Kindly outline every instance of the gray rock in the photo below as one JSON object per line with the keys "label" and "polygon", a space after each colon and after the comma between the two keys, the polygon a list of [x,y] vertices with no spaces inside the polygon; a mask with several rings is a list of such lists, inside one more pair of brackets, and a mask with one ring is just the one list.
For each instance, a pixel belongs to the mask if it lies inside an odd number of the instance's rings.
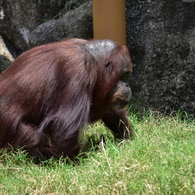
{"label": "gray rock", "polygon": [[70,37],[92,38],[92,2],[88,2],[77,9],[72,5],[79,6],[83,2],[87,0],[71,0],[71,1],[59,0],[55,1],[51,0],[50,1],[46,0],[39,1],[35,0],[31,0],[27,2],[22,0],[14,1],[16,0],[0,0],[0,30],[1,34],[5,36],[16,50],[24,51],[34,46],[59,40]]}
{"label": "gray rock", "polygon": [[13,58],[9,51],[8,50],[1,36],[0,37],[0,73],[8,67],[14,59]]}
{"label": "gray rock", "polygon": [[0,18],[0,30],[1,34],[5,36],[8,40],[10,40],[16,48],[21,50],[23,51],[29,48],[29,38],[30,32],[36,28],[39,25],[45,21],[49,20],[56,16],[59,12],[59,10],[63,9],[65,5],[66,1],[62,0],[55,1],[51,0],[44,0],[40,1],[34,0],[25,1],[21,0],[0,0],[0,4],[2,7],[0,6],[0,13],[1,11]]}
{"label": "gray rock", "polygon": [[81,38],[88,39],[92,38],[93,34],[92,23],[92,1],[89,1],[81,6],[75,10],[70,11],[65,14],[62,18],[55,20],[51,20],[40,25],[34,30],[30,33],[29,38],[29,42],[31,47],[51,42],[58,41],[63,39],[76,37]]}
{"label": "gray rock", "polygon": [[[130,82],[133,93],[133,104],[140,108],[149,108],[161,111],[185,111],[195,116],[195,10],[195,0],[177,0],[173,1],[167,0],[140,0],[138,1],[126,0],[127,28],[127,42],[132,58],[134,65],[133,73]],[[92,2],[90,1],[78,8],[62,14],[61,9],[64,9],[66,2],[61,0],[55,1],[47,1],[49,0],[38,1],[32,0],[27,3],[25,1],[5,0],[0,0],[0,32],[5,37],[19,50],[23,51],[34,46],[73,37],[91,39],[93,35],[92,26]]]}
{"label": "gray rock", "polygon": [[11,61],[5,56],[0,54],[0,73],[4,71],[11,63]]}
{"label": "gray rock", "polygon": [[165,0],[159,0],[155,1],[151,0],[143,1],[133,1],[127,0],[127,30],[128,46],[130,49],[134,65],[134,71],[130,82],[131,84],[135,102],[141,107],[151,108],[156,110],[165,111],[181,110],[195,115],[195,10],[195,1],[179,0],[175,1]]}

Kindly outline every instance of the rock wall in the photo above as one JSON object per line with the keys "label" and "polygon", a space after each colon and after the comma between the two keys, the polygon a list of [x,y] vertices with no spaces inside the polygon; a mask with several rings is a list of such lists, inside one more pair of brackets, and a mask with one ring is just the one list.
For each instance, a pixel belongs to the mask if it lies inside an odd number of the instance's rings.
{"label": "rock wall", "polygon": [[176,0],[172,1],[168,0],[143,0],[135,1],[127,0],[126,4],[127,8],[127,42],[133,59],[134,67],[134,71],[130,83],[134,96],[133,102],[135,102],[140,106],[162,111],[171,111],[176,110],[185,111],[191,114],[195,115],[195,0]]}
{"label": "rock wall", "polygon": [[[151,108],[155,110],[172,112],[173,110],[177,110],[185,111],[195,116],[195,0],[140,0],[134,1],[130,0],[126,0],[127,36],[127,44],[132,56],[134,67],[132,76],[130,83],[133,93],[133,104],[140,108]],[[34,46],[73,37],[77,37],[89,39],[93,37],[92,24],[92,2],[91,0],[76,9],[70,10],[73,2],[81,3],[87,0],[73,0],[67,1],[63,0],[41,0],[43,1],[29,0],[27,4],[25,0],[0,0],[0,33],[7,45],[16,50],[16,55]],[[4,61],[9,64],[3,57],[0,64]],[[67,6],[66,2],[72,3]]]}
{"label": "rock wall", "polygon": [[30,48],[38,45],[60,40],[71,37],[78,36],[76,37],[91,38],[92,36],[92,2],[85,3],[77,9],[76,5],[78,6],[88,0],[39,0],[41,1],[33,0],[28,0],[28,2],[24,0],[0,0],[0,35],[2,35],[8,47],[12,48],[12,52],[15,57],[22,52]]}
{"label": "rock wall", "polygon": [[62,0],[55,1],[51,0],[43,0],[39,1],[35,0],[28,0],[28,2],[23,0],[1,0],[2,2],[2,8],[3,16],[0,21],[0,31],[2,35],[6,36],[6,38],[12,42],[16,48],[21,50],[28,49],[28,37],[31,31],[35,29],[37,26],[46,21],[51,19],[57,15],[60,9],[63,9],[66,1]]}
{"label": "rock wall", "polygon": [[92,16],[92,1],[88,1],[90,2],[85,3],[76,9],[68,12],[58,19],[45,22],[40,25],[32,31],[30,32],[29,37],[29,45],[30,47],[34,47],[43,44],[69,38],[76,37],[87,39],[91,39],[93,37]]}

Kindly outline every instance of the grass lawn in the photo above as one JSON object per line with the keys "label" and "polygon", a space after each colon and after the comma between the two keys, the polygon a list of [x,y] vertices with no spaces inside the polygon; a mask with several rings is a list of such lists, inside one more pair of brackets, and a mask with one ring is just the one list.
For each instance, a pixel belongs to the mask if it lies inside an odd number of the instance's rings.
{"label": "grass lawn", "polygon": [[[21,151],[17,151],[12,153],[1,152],[0,157],[0,194],[5,195],[60,195],[68,194],[73,195],[137,195],[146,195],[150,194],[159,195],[163,194],[178,195],[195,195],[195,120],[182,120],[178,117],[165,117],[158,114],[150,113],[141,119],[138,119],[138,115],[132,113],[130,118],[137,136],[135,140],[123,142],[115,142],[112,136],[101,123],[97,123],[87,128],[85,132],[87,143],[85,148],[86,152],[79,157],[79,164],[67,163],[62,159],[58,160],[53,159],[42,163],[45,165],[37,165]],[[102,134],[106,137],[106,146],[96,145],[95,142],[99,143],[99,138]]]}

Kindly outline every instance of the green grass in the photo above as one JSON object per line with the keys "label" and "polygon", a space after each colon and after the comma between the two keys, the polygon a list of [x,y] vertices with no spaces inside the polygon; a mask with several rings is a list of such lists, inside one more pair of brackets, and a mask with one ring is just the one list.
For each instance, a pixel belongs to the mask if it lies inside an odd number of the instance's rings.
{"label": "green grass", "polygon": [[[148,113],[140,120],[137,114],[132,114],[131,120],[137,136],[135,140],[123,142],[115,142],[111,134],[104,127],[101,123],[97,123],[85,130],[86,134],[87,144],[85,148],[85,154],[80,156],[79,164],[67,163],[62,159],[58,160],[53,159],[42,163],[45,165],[37,165],[21,151],[11,152],[7,152],[3,151],[0,156],[0,194],[5,195],[11,194],[22,195],[40,195],[44,194],[51,195],[66,194],[77,195],[118,195],[151,194],[158,195],[163,194],[188,195],[195,194],[195,121],[185,119],[181,120],[178,116],[174,117],[164,117],[160,114]],[[96,146],[102,133],[106,138],[106,147]]]}

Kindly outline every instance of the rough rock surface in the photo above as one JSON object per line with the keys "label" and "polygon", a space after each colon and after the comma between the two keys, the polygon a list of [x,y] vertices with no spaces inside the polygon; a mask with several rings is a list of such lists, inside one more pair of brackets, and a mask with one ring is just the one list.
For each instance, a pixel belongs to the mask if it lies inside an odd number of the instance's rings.
{"label": "rough rock surface", "polygon": [[39,25],[45,21],[48,20],[52,19],[54,16],[58,14],[59,10],[63,8],[65,5],[65,1],[63,0],[54,1],[52,0],[44,0],[40,1],[34,0],[29,0],[28,2],[23,0],[0,0],[2,5],[2,7],[1,11],[3,16],[1,17],[0,22],[0,31],[2,35],[3,35],[14,44],[15,47],[22,50],[23,51],[29,48],[28,41],[28,37],[31,31],[33,30]]}
{"label": "rough rock surface", "polygon": [[0,37],[0,73],[8,67],[14,59],[13,58],[9,51],[8,50],[1,36]]}
{"label": "rough rock surface", "polygon": [[61,40],[67,38],[77,37],[87,39],[91,39],[93,35],[92,18],[92,3],[91,1],[84,4],[75,10],[70,11],[63,16],[62,18],[55,20],[51,20],[40,25],[34,30],[30,33],[29,38],[29,42],[31,47],[37,46],[38,45]]}
{"label": "rough rock surface", "polygon": [[[34,46],[71,37],[75,37],[92,38],[92,2],[87,2],[81,6],[77,9],[71,10],[70,6],[67,5],[65,0],[44,0],[40,1],[34,0],[29,0],[28,3],[23,0],[0,0],[0,32],[4,37],[8,45],[14,47],[20,53]],[[87,0],[72,0],[67,2],[72,5],[75,1],[79,6],[80,2],[85,2]]]}
{"label": "rough rock surface", "polygon": [[[127,42],[130,50],[134,65],[134,70],[130,84],[132,88],[134,105],[138,105],[139,108],[150,108],[161,111],[171,111],[176,110],[187,111],[195,116],[195,10],[195,0],[176,0],[172,1],[168,0],[140,0],[138,1],[126,0],[127,28]],[[64,8],[65,0],[43,0],[41,1],[31,0],[27,3],[23,0],[0,0],[0,32],[6,42],[15,47],[19,51],[24,51],[29,48],[38,45],[71,37],[92,38],[92,1],[88,2],[75,10],[72,10],[56,18],[56,15],[59,15],[61,8]]]}
{"label": "rough rock surface", "polygon": [[167,0],[159,0],[135,1],[127,0],[127,32],[128,46],[130,49],[134,65],[134,69],[133,76],[131,80],[131,86],[133,90],[134,100],[141,107],[145,106],[156,110],[167,111],[177,110],[186,111],[191,114],[195,115],[195,10],[195,0],[177,0],[173,1]]}

